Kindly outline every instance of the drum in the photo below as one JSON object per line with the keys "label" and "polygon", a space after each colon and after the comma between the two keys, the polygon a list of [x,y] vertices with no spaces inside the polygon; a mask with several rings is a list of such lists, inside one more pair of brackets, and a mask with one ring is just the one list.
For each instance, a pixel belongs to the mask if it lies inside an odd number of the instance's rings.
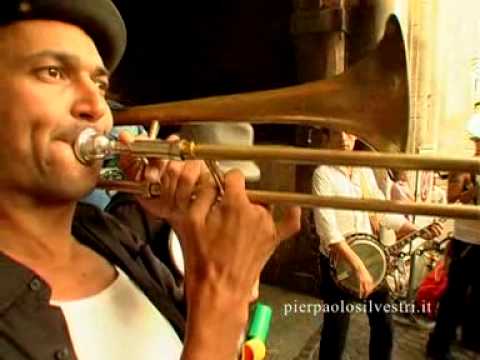
{"label": "drum", "polygon": [[169,235],[168,242],[168,249],[171,261],[178,275],[184,277],[185,273],[185,270],[183,253],[179,239],[175,232],[171,230]]}
{"label": "drum", "polygon": [[[388,268],[386,252],[383,247],[372,234],[361,233],[357,233],[351,235],[346,238],[347,243],[350,247],[359,257],[366,267],[373,279],[375,289],[384,279]],[[337,285],[343,289],[359,298],[359,282],[355,273],[351,268],[346,260],[342,258],[331,258],[332,272],[333,278]]]}

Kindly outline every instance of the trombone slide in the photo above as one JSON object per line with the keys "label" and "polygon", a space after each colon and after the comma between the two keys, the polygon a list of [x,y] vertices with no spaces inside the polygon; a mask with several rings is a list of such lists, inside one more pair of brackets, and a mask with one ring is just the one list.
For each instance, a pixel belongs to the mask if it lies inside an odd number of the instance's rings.
{"label": "trombone slide", "polygon": [[190,141],[182,140],[173,143],[160,140],[147,139],[143,140],[138,139],[131,143],[124,144],[97,133],[92,129],[86,129],[80,134],[75,145],[75,153],[80,162],[86,164],[103,159],[109,155],[122,154],[141,157],[172,159],[234,160],[265,160],[305,164],[343,165],[402,169],[461,171],[476,173],[480,173],[480,159],[476,158],[442,157],[444,158],[412,154],[384,153],[365,151],[348,151],[320,149],[308,149],[295,147],[262,145],[253,146],[206,144],[196,144]]}
{"label": "trombone slide", "polygon": [[[399,201],[391,201],[371,199],[359,199],[344,197],[323,196],[286,192],[279,192],[252,190],[247,190],[247,197],[253,202],[263,204],[296,205],[303,207],[320,207],[355,210],[359,210],[375,212],[400,213],[440,217],[459,218],[478,220],[480,219],[480,207],[469,205],[459,205],[449,204],[445,205],[422,203],[410,203]],[[98,187],[105,189],[131,193],[148,197],[160,195],[160,185],[143,182],[103,180],[98,183]]]}

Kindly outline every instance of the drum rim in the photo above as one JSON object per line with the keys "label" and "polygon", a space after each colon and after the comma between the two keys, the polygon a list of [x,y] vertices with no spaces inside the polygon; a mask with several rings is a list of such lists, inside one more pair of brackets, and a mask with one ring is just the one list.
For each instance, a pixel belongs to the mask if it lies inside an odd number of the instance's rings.
{"label": "drum rim", "polygon": [[375,288],[379,286],[385,278],[387,274],[388,266],[388,261],[386,252],[384,246],[380,243],[378,241],[374,235],[366,233],[356,233],[346,236],[347,245],[351,246],[355,243],[367,244],[377,249],[380,253],[384,263],[382,273],[378,280],[374,281]]}

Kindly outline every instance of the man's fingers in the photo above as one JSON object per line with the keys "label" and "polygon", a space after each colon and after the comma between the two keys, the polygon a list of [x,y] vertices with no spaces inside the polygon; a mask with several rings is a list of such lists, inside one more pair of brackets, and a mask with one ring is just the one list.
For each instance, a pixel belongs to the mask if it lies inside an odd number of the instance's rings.
{"label": "man's fingers", "polygon": [[148,166],[146,166],[144,173],[144,179],[149,182],[152,183],[161,183],[163,184],[162,178],[166,169],[167,168],[170,161],[169,160],[151,159]]}
{"label": "man's fingers", "polygon": [[205,220],[210,210],[214,203],[215,204],[218,194],[216,187],[209,173],[202,173],[198,182],[195,188],[194,194],[193,194],[195,198],[192,201],[190,209],[192,214],[193,214]]}
{"label": "man's fingers", "polygon": [[184,209],[188,208],[191,202],[193,193],[196,185],[200,178],[202,169],[200,161],[187,161],[184,166],[179,178],[177,185],[177,189],[175,197],[175,201],[178,208]]}
{"label": "man's fingers", "polygon": [[[144,177],[143,171],[146,165],[145,160],[133,154],[131,155],[126,155],[120,156],[119,162],[119,166],[129,179],[139,181]],[[118,136],[118,141],[126,145],[132,143],[136,140],[141,139],[149,139],[146,135],[133,136],[130,132],[126,131],[121,131]]]}
{"label": "man's fingers", "polygon": [[365,283],[361,282],[359,284],[359,298],[362,299],[364,298],[365,291],[364,284]]}
{"label": "man's fingers", "polygon": [[168,165],[167,165],[163,175],[161,179],[162,185],[168,198],[167,200],[170,205],[176,207],[177,203],[176,202],[176,193],[180,176],[184,168],[185,163],[181,161],[169,161]]}
{"label": "man's fingers", "polygon": [[175,142],[181,139],[180,138],[177,134],[173,134],[169,135],[166,139],[166,141],[170,143]]}
{"label": "man's fingers", "polygon": [[441,235],[443,230],[443,226],[441,224],[435,223],[433,223],[427,228],[426,229],[424,237],[425,239],[430,240],[435,238]]}
{"label": "man's fingers", "polygon": [[239,169],[235,169],[227,172],[224,177],[224,184],[225,194],[224,199],[225,203],[237,204],[242,201],[248,201],[248,198],[246,197],[245,184],[245,178]]}
{"label": "man's fingers", "polygon": [[360,297],[363,299],[368,297],[373,291],[373,284],[371,284],[368,282],[365,281],[361,283],[361,288]]}
{"label": "man's fingers", "polygon": [[259,279],[258,277],[252,289],[252,291],[250,301],[252,303],[258,299],[259,295]]}
{"label": "man's fingers", "polygon": [[435,235],[435,237],[437,237],[441,235],[443,230],[443,225],[439,224],[440,223],[435,223],[433,227],[433,231]]}
{"label": "man's fingers", "polygon": [[129,132],[127,131],[121,131],[118,136],[118,139],[121,143],[126,144],[127,144],[131,143],[135,141],[136,137]]}
{"label": "man's fingers", "polygon": [[301,208],[297,206],[293,206],[285,208],[282,220],[276,224],[277,234],[278,241],[282,241],[289,238],[299,231],[301,227]]}

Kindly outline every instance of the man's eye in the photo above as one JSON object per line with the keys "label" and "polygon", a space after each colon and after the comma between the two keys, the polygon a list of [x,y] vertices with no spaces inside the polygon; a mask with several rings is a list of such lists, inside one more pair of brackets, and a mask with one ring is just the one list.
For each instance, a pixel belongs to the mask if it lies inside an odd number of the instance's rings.
{"label": "man's eye", "polygon": [[40,69],[39,68],[38,74],[43,77],[45,77],[51,79],[55,79],[57,80],[66,78],[65,77],[65,73],[60,67],[56,66],[48,66]]}
{"label": "man's eye", "polygon": [[98,88],[103,92],[107,92],[109,87],[109,83],[107,81],[101,80],[97,80],[96,83]]}

